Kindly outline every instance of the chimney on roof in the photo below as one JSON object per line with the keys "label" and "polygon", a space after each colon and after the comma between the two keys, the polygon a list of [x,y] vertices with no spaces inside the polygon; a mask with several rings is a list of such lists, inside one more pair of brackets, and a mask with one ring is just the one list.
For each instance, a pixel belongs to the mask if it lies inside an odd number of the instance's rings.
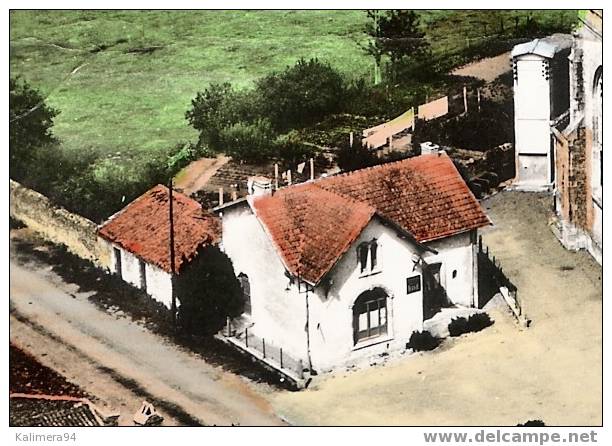
{"label": "chimney on roof", "polygon": [[271,194],[273,189],[273,183],[269,178],[261,176],[256,176],[252,177],[249,177],[247,181],[247,188],[249,195],[254,195],[254,196]]}
{"label": "chimney on roof", "polygon": [[441,150],[440,146],[429,141],[427,141],[420,144],[421,154],[421,155],[430,154],[438,154]]}

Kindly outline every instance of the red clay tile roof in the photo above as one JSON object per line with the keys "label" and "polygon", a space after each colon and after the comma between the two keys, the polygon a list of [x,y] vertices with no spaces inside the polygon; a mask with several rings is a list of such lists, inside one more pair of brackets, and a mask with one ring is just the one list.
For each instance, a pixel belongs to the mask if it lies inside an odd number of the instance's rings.
{"label": "red clay tile roof", "polygon": [[340,257],[350,246],[375,214],[389,220],[414,236],[418,242],[431,241],[488,225],[490,221],[465,183],[449,157],[445,153],[420,156],[318,180],[307,184],[281,189],[272,196],[257,197],[253,201],[253,209],[273,240],[286,266],[293,275],[299,274],[308,282],[315,284],[330,270]]}
{"label": "red clay tile roof", "polygon": [[317,181],[319,187],[370,205],[375,208],[379,214],[394,222],[410,233],[420,242],[427,242],[488,225],[490,221],[462,178],[448,155],[442,153],[417,156],[403,160],[332,177]]}
{"label": "red clay tile roof", "polygon": [[375,209],[365,204],[357,202],[324,190],[312,183],[308,183],[279,190],[273,196],[267,195],[253,201],[253,207],[255,212],[274,242],[288,270],[294,274],[299,275],[310,283],[317,283],[350,246],[375,214]]}
{"label": "red clay tile roof", "polygon": [[[98,233],[101,237],[126,249],[148,263],[156,265],[167,272],[171,272],[169,249],[169,191],[166,186],[157,185],[132,202],[100,227]],[[202,209],[199,203],[180,193],[173,191],[174,236],[175,254],[175,267],[177,272],[196,255],[199,248],[204,245],[218,243],[221,236],[221,230],[218,218]]]}

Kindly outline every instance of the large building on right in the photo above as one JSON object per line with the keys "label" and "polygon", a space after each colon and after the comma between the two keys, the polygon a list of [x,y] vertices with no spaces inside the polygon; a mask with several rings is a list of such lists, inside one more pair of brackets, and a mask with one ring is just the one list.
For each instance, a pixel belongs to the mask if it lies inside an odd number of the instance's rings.
{"label": "large building on right", "polygon": [[[551,69],[551,87],[550,98],[551,104],[558,103],[555,98],[567,96],[569,87],[568,110],[552,114],[549,122],[552,159],[548,160],[555,171],[547,178],[551,182],[556,218],[553,229],[562,244],[568,249],[575,250],[586,249],[601,265],[602,259],[603,167],[603,124],[602,120],[603,104],[603,56],[602,52],[603,34],[603,15],[601,10],[590,10],[580,16],[581,24],[573,36],[568,58],[568,73],[558,73]],[[522,139],[521,128],[516,127],[516,145]],[[554,82],[557,75],[563,80],[567,79],[569,73],[569,82]],[[521,183],[520,174],[516,182]]]}

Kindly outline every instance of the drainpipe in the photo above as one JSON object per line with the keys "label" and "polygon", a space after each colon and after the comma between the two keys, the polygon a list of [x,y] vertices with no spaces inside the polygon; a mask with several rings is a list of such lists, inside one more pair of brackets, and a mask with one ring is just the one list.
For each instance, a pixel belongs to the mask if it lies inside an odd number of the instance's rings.
{"label": "drainpipe", "polygon": [[[310,336],[309,321],[310,317],[309,312],[309,291],[307,282],[305,285],[306,287],[305,303],[306,305],[306,321],[305,326],[307,346],[307,353],[308,367],[309,373],[312,373],[312,366],[310,344]],[[299,269],[298,270],[298,294],[300,291],[300,287],[301,281]]]}

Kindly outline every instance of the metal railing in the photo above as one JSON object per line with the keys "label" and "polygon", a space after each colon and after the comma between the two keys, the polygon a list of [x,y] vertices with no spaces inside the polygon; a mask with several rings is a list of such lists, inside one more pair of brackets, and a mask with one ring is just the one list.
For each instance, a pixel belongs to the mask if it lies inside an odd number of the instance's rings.
{"label": "metal railing", "polygon": [[245,347],[246,350],[254,350],[259,353],[262,358],[273,366],[281,370],[292,372],[300,379],[304,379],[304,364],[302,359],[297,359],[286,352],[283,348],[276,345],[268,339],[257,336],[247,327],[238,330],[234,330],[230,327],[227,328],[225,335]]}
{"label": "metal railing", "polygon": [[[522,304],[518,298],[517,287],[511,281],[504,272],[502,267],[494,255],[489,252],[488,246],[483,245],[482,236],[478,237],[478,263],[479,285],[479,292],[488,292],[480,287],[490,288],[496,292],[503,287],[507,289],[513,303],[516,308],[512,309],[518,316],[523,316]],[[491,297],[485,295],[485,300]],[[486,283],[482,280],[486,278]]]}

